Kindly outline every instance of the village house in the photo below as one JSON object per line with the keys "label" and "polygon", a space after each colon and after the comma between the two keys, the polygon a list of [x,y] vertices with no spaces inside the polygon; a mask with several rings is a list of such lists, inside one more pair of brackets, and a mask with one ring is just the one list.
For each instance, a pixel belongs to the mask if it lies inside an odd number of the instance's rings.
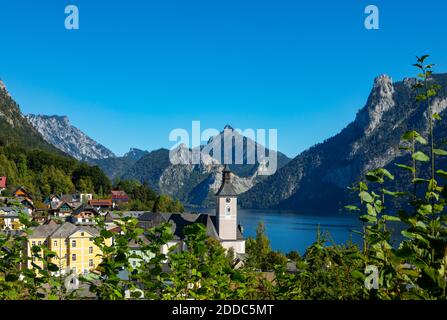
{"label": "village house", "polygon": [[3,191],[7,188],[7,177],[5,176],[0,176],[0,195],[1,195]]}
{"label": "village house", "polygon": [[57,204],[61,201],[61,197],[53,194],[46,197],[45,198],[43,202],[43,203],[49,207],[50,207],[52,203]]}
{"label": "village house", "polygon": [[32,215],[32,221],[36,222],[40,225],[44,224],[50,221],[51,220],[51,216],[49,216],[48,210],[42,209],[38,210],[36,210]]}
{"label": "village house", "polygon": [[[100,256],[101,252],[92,239],[100,234],[97,229],[89,226],[77,226],[69,222],[66,222],[60,225],[53,222],[39,226],[33,229],[33,233],[29,236],[27,248],[27,255],[32,258],[32,246],[38,246],[45,245],[57,255],[50,261],[59,267],[60,273],[64,274],[69,272],[73,272],[79,274],[86,274],[95,270],[101,261]],[[41,267],[43,263],[34,257],[28,264],[28,268],[32,268],[31,261]],[[107,245],[111,245],[111,240],[107,239]]]}
{"label": "village house", "polygon": [[68,203],[73,207],[75,208],[81,205],[80,195],[78,194],[64,194],[63,196],[62,194],[59,201],[62,201]]}
{"label": "village house", "polygon": [[69,218],[68,219],[69,221],[75,224],[82,225],[90,225],[95,224],[95,218],[97,218],[100,214],[96,209],[89,205],[83,204],[77,208],[73,210]]}
{"label": "village house", "polygon": [[98,211],[102,211],[109,210],[112,208],[112,200],[110,199],[100,199],[96,200],[92,199],[93,200],[89,200],[88,204],[94,208]]}
{"label": "village house", "polygon": [[31,215],[36,209],[35,205],[34,204],[32,196],[29,194],[23,186],[20,186],[22,187],[18,187],[13,193],[13,195],[24,207],[26,212]]}
{"label": "village house", "polygon": [[70,216],[74,209],[73,205],[65,201],[61,201],[57,203],[56,202],[52,202],[48,211],[50,215],[61,218],[66,218]]}
{"label": "village house", "polygon": [[110,193],[112,193],[112,198],[113,208],[117,207],[120,204],[126,203],[129,201],[129,197],[126,193],[126,192],[119,190],[114,190]]}
{"label": "village house", "polygon": [[147,263],[148,262],[155,256],[153,253],[148,250],[143,250],[143,246],[145,246],[149,244],[150,243],[148,239],[143,235],[138,236],[138,241],[134,240],[129,241],[129,247],[130,251],[129,258],[129,263],[133,269],[136,269],[140,267],[143,262]]}

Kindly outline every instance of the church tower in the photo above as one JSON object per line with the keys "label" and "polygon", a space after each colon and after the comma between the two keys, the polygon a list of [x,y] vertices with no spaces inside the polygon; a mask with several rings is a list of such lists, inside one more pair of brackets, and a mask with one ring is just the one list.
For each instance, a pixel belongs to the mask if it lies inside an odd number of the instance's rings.
{"label": "church tower", "polygon": [[216,195],[216,213],[217,231],[221,240],[237,240],[237,194],[231,182],[231,172],[226,164],[222,173],[222,183]]}

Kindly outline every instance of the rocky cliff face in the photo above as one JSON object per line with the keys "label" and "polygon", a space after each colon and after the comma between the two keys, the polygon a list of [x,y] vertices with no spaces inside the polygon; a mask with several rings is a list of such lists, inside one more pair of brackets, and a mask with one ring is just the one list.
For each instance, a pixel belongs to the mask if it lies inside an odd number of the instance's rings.
{"label": "rocky cliff face", "polygon": [[[361,179],[367,171],[380,167],[386,167],[397,175],[401,174],[395,167],[395,162],[408,163],[408,157],[398,148],[401,136],[407,131],[415,129],[422,134],[428,135],[428,120],[426,108],[415,102],[415,93],[412,87],[415,79],[406,79],[401,82],[393,83],[389,76],[383,75],[375,80],[371,93],[365,106],[358,113],[355,120],[337,135],[305,151],[292,160],[275,174],[256,185],[240,197],[240,201],[243,207],[252,208],[278,208],[298,210],[307,213],[335,213],[348,202],[350,197],[347,188]],[[443,88],[432,104],[435,111],[443,115],[447,106],[447,74],[433,76]],[[445,122],[439,122],[436,129],[439,143],[447,134],[445,129]]]}
{"label": "rocky cliff face", "polygon": [[103,159],[106,158],[115,157],[115,155],[107,148],[93,140],[77,128],[71,125],[68,118],[64,116],[53,116],[31,115],[33,114],[27,116],[28,121],[32,124],[43,137],[49,143],[68,154],[79,160]]}

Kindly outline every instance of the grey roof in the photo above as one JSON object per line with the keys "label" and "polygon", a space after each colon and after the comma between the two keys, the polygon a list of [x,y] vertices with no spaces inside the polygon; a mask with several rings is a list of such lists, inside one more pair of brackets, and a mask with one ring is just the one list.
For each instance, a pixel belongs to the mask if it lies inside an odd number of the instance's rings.
{"label": "grey roof", "polygon": [[[133,249],[137,249],[141,248],[142,245],[146,245],[150,244],[150,242],[147,238],[147,237],[143,235],[139,235],[138,237],[138,241],[134,240],[130,240],[128,244],[129,244],[129,248]],[[142,243],[139,243],[140,242]]]}
{"label": "grey roof", "polygon": [[164,222],[168,221],[169,217],[169,215],[157,213],[147,212],[143,214],[138,218],[139,222],[139,226],[145,229],[149,229],[153,227],[158,226]]}
{"label": "grey roof", "polygon": [[68,237],[75,232],[79,230],[78,229],[74,224],[67,222],[63,223],[63,224],[58,226],[57,230],[54,231],[51,235],[52,237],[59,238],[66,238]]}
{"label": "grey roof", "polygon": [[[217,230],[216,216],[208,214],[188,213],[154,213],[148,212],[139,217],[139,226],[143,228],[148,229],[159,225],[164,222],[169,222],[171,225],[174,240],[184,239],[183,229],[188,225],[196,223],[202,223],[206,228],[206,232],[207,236],[220,240]],[[237,240],[243,240],[244,238],[240,226],[237,227]]]}
{"label": "grey roof", "polygon": [[2,211],[6,213],[17,213],[17,210],[15,208],[11,207],[0,207],[0,211]]}
{"label": "grey roof", "polygon": [[222,172],[222,183],[219,189],[215,195],[219,197],[232,196],[236,196],[238,195],[231,182],[231,172],[226,164]]}
{"label": "grey roof", "polygon": [[99,235],[99,231],[93,227],[85,226],[77,226],[69,222],[66,222],[61,225],[55,224],[50,224],[42,225],[32,229],[33,231],[32,235],[29,237],[30,239],[35,238],[46,238],[50,236],[57,238],[66,238],[70,236],[74,233],[78,231],[83,231],[87,232],[92,235],[95,236]]}
{"label": "grey roof", "polygon": [[183,231],[186,226],[196,223],[201,223],[206,226],[206,230],[207,236],[219,239],[218,234],[216,230],[214,221],[215,217],[210,216],[206,214],[186,213],[182,213],[178,214],[171,214],[168,220],[172,227],[173,237],[175,239],[184,239]]}
{"label": "grey roof", "polygon": [[90,226],[78,226],[78,230],[80,231],[84,231],[89,233],[90,234],[94,236],[99,236],[100,234],[99,230],[94,227]]}
{"label": "grey roof", "polygon": [[143,211],[126,211],[128,212],[123,212],[119,214],[118,213],[110,212],[107,214],[113,219],[118,219],[127,217],[138,218],[138,219],[147,212]]}
{"label": "grey roof", "polygon": [[72,215],[75,215],[85,211],[90,211],[94,212],[95,215],[99,215],[99,212],[93,207],[89,205],[83,204],[73,210]]}
{"label": "grey roof", "polygon": [[37,238],[45,238],[49,237],[52,233],[60,227],[59,225],[52,224],[49,224],[45,225],[41,225],[37,227],[32,229],[32,233],[29,237],[30,239]]}

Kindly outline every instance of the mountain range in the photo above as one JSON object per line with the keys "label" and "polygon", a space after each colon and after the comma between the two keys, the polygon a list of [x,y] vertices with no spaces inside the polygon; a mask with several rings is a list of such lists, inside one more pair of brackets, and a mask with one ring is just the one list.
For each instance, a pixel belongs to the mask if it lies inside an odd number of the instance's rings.
{"label": "mountain range", "polygon": [[[366,104],[357,114],[355,120],[335,136],[303,152],[278,171],[240,196],[241,206],[251,208],[271,208],[290,209],[305,213],[332,214],[351,201],[351,196],[347,188],[362,179],[367,171],[383,166],[397,176],[392,187],[402,191],[406,191],[399,181],[410,181],[404,172],[396,167],[396,163],[410,165],[410,156],[399,148],[400,139],[405,132],[415,130],[428,138],[428,108],[416,102],[416,93],[413,87],[416,79],[408,78],[394,84],[390,77],[383,75],[375,79],[373,87]],[[446,117],[447,99],[447,74],[439,74],[432,77],[442,88],[432,102],[432,110]],[[435,134],[437,143],[445,143],[447,136],[445,121],[436,123]],[[445,166],[445,161],[440,157],[437,164]]]}
{"label": "mountain range", "polygon": [[[217,149],[217,144],[224,141],[226,134],[232,139],[231,151],[235,154],[236,140],[242,141],[242,165],[229,165],[234,174],[233,182],[237,191],[242,194],[265,178],[261,172],[267,164],[270,157],[276,156],[278,169],[291,161],[288,157],[281,153],[266,149],[265,155],[258,159],[256,151],[262,147],[253,140],[241,135],[228,124],[219,135],[209,139],[208,143],[199,147],[200,164],[173,164],[170,158],[179,160],[192,158],[193,150],[188,148],[183,144],[171,151],[167,149],[161,149],[150,152],[133,148],[127,153],[119,157],[102,145],[96,142],[77,128],[71,125],[68,118],[63,116],[27,115],[27,119],[48,143],[77,159],[100,167],[109,178],[114,179],[118,178],[136,180],[142,183],[147,183],[151,188],[160,193],[172,196],[191,206],[205,207],[214,205],[213,196],[219,186],[221,172],[223,168],[223,153],[219,156],[212,154]],[[249,159],[253,159],[254,163],[250,163]]]}
{"label": "mountain range", "polygon": [[[234,174],[234,186],[240,194],[240,203],[243,208],[264,208],[287,209],[308,213],[324,213],[331,214],[337,211],[352,198],[346,188],[359,181],[368,170],[383,166],[399,176],[394,163],[408,163],[408,156],[399,147],[400,138],[407,130],[415,130],[427,136],[428,124],[427,110],[416,102],[416,94],[413,89],[415,79],[409,78],[394,83],[388,75],[381,75],[375,79],[371,92],[364,107],[359,110],[353,122],[349,124],[338,134],[316,145],[301,153],[292,160],[278,151],[278,171],[269,177],[258,174],[265,164],[265,159],[257,159],[256,164],[248,164],[246,160],[250,157],[248,145],[260,146],[250,138],[239,136],[244,142],[243,164],[229,166]],[[147,183],[157,191],[178,198],[188,205],[204,207],[213,205],[212,195],[217,189],[222,168],[221,157],[208,152],[217,142],[222,140],[226,132],[236,137],[240,134],[228,125],[218,136],[212,138],[198,150],[192,150],[181,144],[174,150],[161,149],[149,152],[136,149],[132,149],[122,157],[118,157],[105,147],[96,142],[71,125],[66,117],[28,115],[28,125],[24,117],[19,119],[8,117],[8,112],[2,108],[0,115],[4,119],[0,124],[12,126],[19,122],[27,130],[31,123],[34,127],[30,139],[41,134],[47,143],[78,159],[100,166],[110,178],[134,179]],[[432,108],[442,116],[447,113],[447,74],[437,74],[432,77],[443,88],[433,102]],[[189,159],[194,151],[201,153],[200,164],[172,164],[169,158],[178,159]],[[447,131],[439,123],[435,129],[436,135],[440,140],[447,139]]]}

